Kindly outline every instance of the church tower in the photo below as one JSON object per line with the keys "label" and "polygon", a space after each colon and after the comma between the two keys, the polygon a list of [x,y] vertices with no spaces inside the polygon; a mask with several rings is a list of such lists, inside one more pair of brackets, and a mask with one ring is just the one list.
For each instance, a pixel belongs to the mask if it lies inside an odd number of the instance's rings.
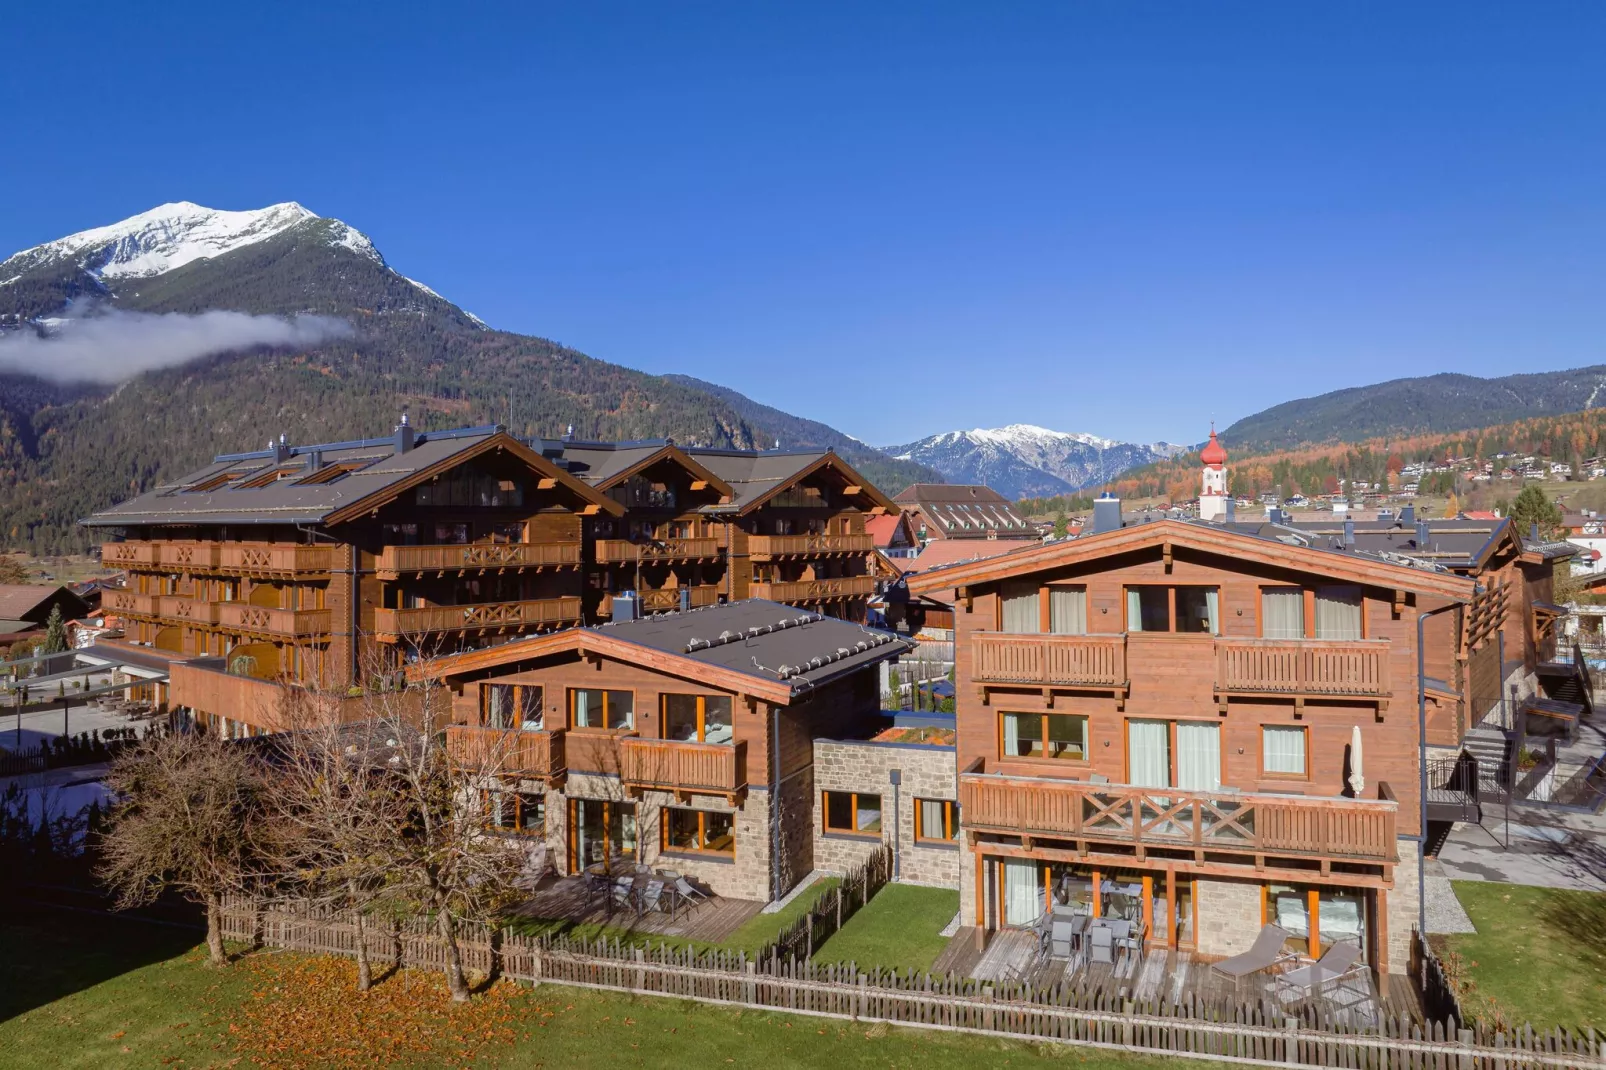
{"label": "church tower", "polygon": [[1218,440],[1216,430],[1212,427],[1208,443],[1201,451],[1200,458],[1202,465],[1202,482],[1198,513],[1201,520],[1210,521],[1226,518],[1227,513],[1227,474],[1226,469],[1227,453]]}

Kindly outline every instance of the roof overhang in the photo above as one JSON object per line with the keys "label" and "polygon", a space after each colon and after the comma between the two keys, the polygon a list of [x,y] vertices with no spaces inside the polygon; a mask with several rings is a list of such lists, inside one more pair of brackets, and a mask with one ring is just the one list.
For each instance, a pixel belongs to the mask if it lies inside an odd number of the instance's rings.
{"label": "roof overhang", "polygon": [[902,508],[856,471],[834,452],[829,450],[820,457],[788,478],[777,481],[776,485],[749,501],[738,512],[738,516],[754,512],[782,491],[826,469],[834,470],[843,480],[849,496],[858,498],[857,504],[867,513],[898,514]]}
{"label": "roof overhang", "polygon": [[693,476],[694,482],[704,483],[705,487],[694,487],[694,491],[706,489],[716,491],[724,502],[730,501],[734,495],[734,490],[730,485],[676,446],[667,444],[625,469],[594,485],[598,491],[606,491],[657,464],[668,461],[679,465]]}

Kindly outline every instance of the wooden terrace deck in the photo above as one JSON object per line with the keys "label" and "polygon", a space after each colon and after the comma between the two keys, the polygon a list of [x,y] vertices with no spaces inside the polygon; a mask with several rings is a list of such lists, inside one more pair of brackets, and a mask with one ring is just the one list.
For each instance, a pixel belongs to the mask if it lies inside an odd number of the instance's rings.
{"label": "wooden terrace deck", "polygon": [[672,917],[668,913],[651,912],[638,916],[629,909],[609,909],[606,899],[589,894],[585,881],[578,877],[548,877],[541,882],[529,898],[511,912],[515,915],[566,922],[573,925],[598,924],[631,934],[651,934],[717,944],[725,941],[747,921],[762,910],[764,903],[737,899],[714,897]]}
{"label": "wooden terrace deck", "polygon": [[1045,988],[1063,984],[1084,991],[1140,1001],[1155,1001],[1181,1007],[1196,1001],[1225,1007],[1236,1005],[1282,1008],[1293,1014],[1310,1007],[1328,1021],[1352,1028],[1378,1028],[1386,1017],[1406,1016],[1420,1021],[1423,1015],[1408,978],[1390,974],[1380,994],[1370,971],[1358,974],[1337,984],[1325,986],[1320,995],[1302,999],[1285,988],[1280,995],[1270,974],[1246,978],[1236,989],[1232,981],[1212,971],[1209,964],[1190,952],[1151,948],[1142,956],[1128,955],[1112,966],[1038,955],[1036,935],[1023,929],[993,932],[985,950],[977,950],[976,929],[965,926],[955,936],[933,965],[933,974],[958,973],[978,980],[1022,982]]}

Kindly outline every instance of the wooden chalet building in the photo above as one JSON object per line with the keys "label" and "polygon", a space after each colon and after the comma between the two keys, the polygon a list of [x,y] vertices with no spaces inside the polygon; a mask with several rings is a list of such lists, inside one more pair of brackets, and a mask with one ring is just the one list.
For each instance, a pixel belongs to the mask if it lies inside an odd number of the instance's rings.
{"label": "wooden chalet building", "polygon": [[[1375,970],[1401,972],[1418,909],[1419,763],[1418,702],[1424,698],[1443,742],[1467,726],[1468,666],[1499,639],[1509,603],[1496,603],[1488,562],[1509,553],[1519,573],[1526,567],[1520,544],[1505,549],[1499,532],[1482,575],[1322,535],[1171,519],[1124,525],[1115,501],[1101,501],[1089,534],[910,576],[908,589],[955,605],[962,912],[978,932],[1029,924],[1054,900],[1082,902],[1096,914],[1117,908],[1142,917],[1153,945],[1215,957],[1245,951],[1264,922],[1280,923],[1313,955],[1336,939],[1357,939]],[[1417,670],[1417,621],[1427,613],[1426,674]],[[1546,581],[1542,562],[1530,582],[1538,593]]]}
{"label": "wooden chalet building", "polygon": [[757,451],[677,447],[673,442],[603,443],[559,439],[539,443],[545,457],[625,507],[624,516],[598,515],[587,522],[588,539],[594,540],[596,568],[589,597],[601,619],[613,616],[614,600],[632,591],[639,614],[755,598],[808,607],[830,616],[863,622],[868,599],[875,593],[875,541],[865,528],[868,520],[898,513],[898,507],[832,451]]}
{"label": "wooden chalet building", "polygon": [[723,896],[764,902],[779,897],[815,868],[814,740],[820,735],[851,734],[880,719],[878,665],[912,649],[908,641],[805,610],[761,600],[747,600],[526,638],[417,666],[453,691],[454,713],[447,744],[498,775],[482,786],[498,796],[492,809],[505,831],[529,836],[562,874],[617,861],[670,866]]}
{"label": "wooden chalet building", "polygon": [[105,593],[104,608],[126,620],[128,640],[190,658],[173,666],[170,700],[236,736],[275,728],[281,681],[343,691],[368,685],[416,658],[582,623],[585,588],[583,522],[588,516],[623,516],[625,508],[496,426],[418,433],[404,421],[389,437],[310,446],[275,443],[260,451],[222,455],[203,468],[88,518],[84,524],[115,536],[102,547],[103,563],[127,571],[127,589]]}
{"label": "wooden chalet building", "polygon": [[893,500],[907,513],[919,544],[923,547],[932,542],[951,539],[970,540],[983,539],[1034,540],[1039,537],[1036,527],[1018,511],[1014,503],[989,487],[982,485],[932,484],[914,484],[899,493]]}

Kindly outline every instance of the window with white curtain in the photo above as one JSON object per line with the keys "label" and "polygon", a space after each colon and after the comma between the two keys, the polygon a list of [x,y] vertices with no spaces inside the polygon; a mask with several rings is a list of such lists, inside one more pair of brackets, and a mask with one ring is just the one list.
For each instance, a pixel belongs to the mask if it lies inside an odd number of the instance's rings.
{"label": "window with white curtain", "polygon": [[1303,777],[1307,775],[1306,734],[1304,727],[1294,726],[1264,725],[1263,730],[1263,770],[1267,775],[1280,776]]}
{"label": "window with white curtain", "polygon": [[1162,586],[1137,586],[1127,588],[1127,629],[1131,632],[1170,632],[1170,588]]}
{"label": "window with white curtain", "polygon": [[1128,778],[1131,784],[1146,787],[1163,788],[1171,786],[1170,737],[1170,723],[1165,721],[1129,720],[1128,725]]}
{"label": "window with white curtain", "polygon": [[1319,639],[1346,640],[1362,638],[1362,593],[1360,587],[1350,586],[1318,587],[1315,598],[1315,637]]}
{"label": "window with white curtain", "polygon": [[1299,588],[1265,588],[1261,594],[1261,637],[1272,639],[1301,639],[1305,637],[1304,602],[1304,591]]}
{"label": "window with white curtain", "polygon": [[1217,791],[1221,787],[1220,732],[1218,724],[1198,722],[1178,722],[1177,727],[1177,756],[1176,761],[1177,787],[1188,791]]}
{"label": "window with white curtain", "polygon": [[1050,591],[1050,631],[1055,634],[1083,635],[1087,633],[1086,588],[1052,587]]}
{"label": "window with white curtain", "polygon": [[1006,633],[1033,634],[1041,632],[1041,617],[1038,585],[1028,582],[1004,584],[1001,591],[1002,607],[1002,631]]}
{"label": "window with white curtain", "polygon": [[1176,590],[1176,616],[1175,631],[1185,633],[1219,634],[1218,592],[1216,588],[1210,587],[1179,586]]}
{"label": "window with white curtain", "polygon": [[1023,926],[1032,924],[1043,912],[1042,902],[1044,891],[1044,884],[1038,864],[1030,859],[1007,859],[1002,862],[1004,922],[1005,926]]}

